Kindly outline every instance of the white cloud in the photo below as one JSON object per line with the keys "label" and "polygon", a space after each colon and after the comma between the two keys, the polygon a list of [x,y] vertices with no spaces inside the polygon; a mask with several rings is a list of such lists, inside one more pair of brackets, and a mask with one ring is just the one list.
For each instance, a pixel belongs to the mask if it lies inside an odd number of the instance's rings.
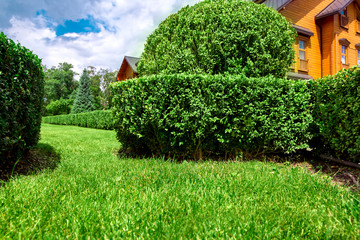
{"label": "white cloud", "polygon": [[[125,55],[136,56],[140,56],[147,37],[156,27],[159,23],[169,15],[184,6],[198,2],[198,0],[149,0],[145,1],[137,0],[130,1],[126,0],[110,0],[87,1],[84,5],[82,0],[72,0],[69,8],[75,8],[70,11],[65,10],[62,7],[67,5],[57,3],[54,5],[49,5],[47,0],[37,0],[39,9],[46,9],[48,18],[41,15],[31,18],[27,16],[10,18],[10,26],[3,30],[9,37],[20,42],[24,46],[30,49],[40,57],[47,66],[55,66],[62,62],[67,62],[71,63],[75,66],[75,70],[80,73],[82,68],[89,66],[118,69]],[[74,14],[78,8],[79,17],[90,15],[99,21],[101,31],[97,33],[80,34],[78,33],[68,33],[60,37],[56,35],[54,28],[58,23],[53,19],[58,19],[64,10],[63,19],[75,19]],[[58,1],[68,3],[69,0]],[[23,0],[14,0],[18,2]]]}

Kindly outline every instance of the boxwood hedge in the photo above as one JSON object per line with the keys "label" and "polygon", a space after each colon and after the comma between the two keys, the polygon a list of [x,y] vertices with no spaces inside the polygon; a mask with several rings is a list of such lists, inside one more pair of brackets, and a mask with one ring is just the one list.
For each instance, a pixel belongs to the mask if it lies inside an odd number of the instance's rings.
{"label": "boxwood hedge", "polygon": [[205,153],[230,153],[235,154],[241,152],[263,153],[276,152],[290,152],[308,147],[307,143],[311,136],[307,130],[312,120],[310,105],[311,96],[307,83],[274,78],[270,76],[261,78],[250,78],[240,75],[176,75],[154,75],[112,84],[111,87],[114,98],[114,113],[115,123],[114,127],[117,132],[117,138],[125,148],[144,149],[156,154],[164,154],[176,157],[192,157],[198,159],[203,157]]}
{"label": "boxwood hedge", "polygon": [[0,128],[0,154],[1,160],[15,158],[21,155],[23,151],[34,145],[38,142],[40,136],[41,110],[43,101],[44,83],[44,76],[43,69],[41,65],[41,60],[29,50],[19,44],[16,44],[2,33],[0,33]]}
{"label": "boxwood hedge", "polygon": [[315,126],[314,129],[315,140],[313,146],[319,148],[319,146],[321,151],[328,150],[337,157],[354,161],[359,163],[360,157],[360,71],[355,68],[352,68],[347,70],[343,70],[333,76],[329,76],[315,81],[310,82],[313,90],[315,104],[313,113]]}
{"label": "boxwood hedge", "polygon": [[100,111],[95,111],[83,113],[75,114],[63,115],[51,116],[43,117],[43,123],[55,124],[62,125],[73,125],[83,127],[102,129],[108,130],[113,129],[113,118],[112,111],[108,110],[98,110]]}

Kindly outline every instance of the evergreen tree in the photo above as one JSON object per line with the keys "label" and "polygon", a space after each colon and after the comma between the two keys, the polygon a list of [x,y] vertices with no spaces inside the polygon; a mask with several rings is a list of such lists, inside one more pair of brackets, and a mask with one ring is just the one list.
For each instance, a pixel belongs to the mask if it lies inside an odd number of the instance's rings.
{"label": "evergreen tree", "polygon": [[88,73],[86,69],[84,69],[82,74],[80,78],[80,82],[78,90],[76,97],[71,113],[77,113],[93,111],[95,110],[94,100],[91,92],[90,85],[90,78]]}

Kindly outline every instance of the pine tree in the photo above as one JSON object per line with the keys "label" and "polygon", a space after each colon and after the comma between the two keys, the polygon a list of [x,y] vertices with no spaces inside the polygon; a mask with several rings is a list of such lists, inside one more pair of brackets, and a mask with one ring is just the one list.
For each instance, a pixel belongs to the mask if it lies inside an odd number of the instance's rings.
{"label": "pine tree", "polygon": [[88,73],[85,68],[80,78],[80,82],[76,97],[71,113],[76,114],[74,113],[79,113],[93,111],[95,110],[94,100],[91,92],[90,85],[90,78]]}

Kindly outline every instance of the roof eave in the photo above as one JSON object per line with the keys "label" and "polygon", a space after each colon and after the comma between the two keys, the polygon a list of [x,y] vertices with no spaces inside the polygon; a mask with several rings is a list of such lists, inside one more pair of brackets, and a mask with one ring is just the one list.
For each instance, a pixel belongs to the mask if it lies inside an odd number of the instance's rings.
{"label": "roof eave", "polygon": [[315,20],[318,21],[316,20],[320,20],[327,17],[332,16],[341,12],[339,11],[331,13],[318,17],[319,16],[315,16]]}
{"label": "roof eave", "polygon": [[[125,56],[124,59],[125,60],[126,58],[127,63],[130,67],[134,73],[138,73],[136,68],[135,70],[132,65],[131,63],[130,65],[130,61],[129,63],[128,58],[130,58],[129,56]],[[130,57],[132,58],[134,58],[134,57]]]}
{"label": "roof eave", "polygon": [[316,21],[327,17],[330,16],[337,14],[338,14],[344,9],[348,7],[354,0],[353,0],[347,1],[349,2],[340,9],[336,9],[335,11],[331,12],[330,13],[319,17],[320,14],[329,6],[335,1],[337,0],[335,0],[331,3],[318,14],[315,17],[315,19]]}
{"label": "roof eave", "polygon": [[293,1],[291,0],[289,0],[287,1],[279,7],[278,7],[277,11],[279,11],[285,7],[291,2]]}
{"label": "roof eave", "polygon": [[[125,74],[125,70],[126,68],[124,64],[126,59],[125,60],[125,56],[124,58],[121,65],[119,70],[118,73],[117,78],[123,74]],[[126,60],[126,64],[129,65],[127,61]]]}

